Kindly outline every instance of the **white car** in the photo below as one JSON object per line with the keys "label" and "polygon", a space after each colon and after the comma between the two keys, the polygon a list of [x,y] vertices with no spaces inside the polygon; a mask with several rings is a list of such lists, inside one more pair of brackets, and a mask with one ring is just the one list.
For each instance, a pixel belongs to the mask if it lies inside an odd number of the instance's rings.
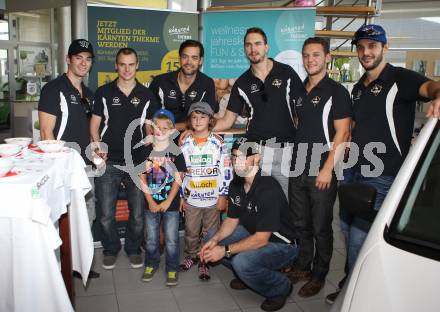
{"label": "white car", "polygon": [[335,312],[418,312],[440,311],[440,123],[439,119],[431,118],[424,127],[415,141],[377,215],[361,250],[352,272],[331,310]]}

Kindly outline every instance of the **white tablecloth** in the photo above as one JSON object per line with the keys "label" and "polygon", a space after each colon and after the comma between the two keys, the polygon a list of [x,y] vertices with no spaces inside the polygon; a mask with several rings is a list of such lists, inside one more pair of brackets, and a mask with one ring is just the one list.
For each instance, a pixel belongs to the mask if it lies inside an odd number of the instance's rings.
{"label": "white tablecloth", "polygon": [[93,258],[93,242],[84,197],[91,187],[84,169],[85,165],[80,155],[75,150],[67,149],[59,153],[39,153],[28,150],[24,152],[24,156],[14,158],[14,170],[18,171],[18,175],[0,178],[0,311],[73,311],[56,258],[55,251],[62,243],[54,224],[66,211],[69,204],[70,227],[73,269],[81,273],[85,285]]}

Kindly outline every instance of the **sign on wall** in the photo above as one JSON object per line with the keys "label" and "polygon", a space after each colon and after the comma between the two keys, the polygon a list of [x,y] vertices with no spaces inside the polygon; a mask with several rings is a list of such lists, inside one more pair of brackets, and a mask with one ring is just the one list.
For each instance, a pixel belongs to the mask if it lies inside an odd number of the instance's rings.
{"label": "sign on wall", "polygon": [[198,13],[180,13],[168,11],[146,10],[147,9],[104,6],[88,6],[88,37],[95,50],[95,61],[89,79],[89,87],[93,89],[111,81],[117,77],[115,70],[115,55],[120,48],[129,47],[137,51],[140,63],[137,78],[142,84],[148,84],[154,76],[166,72],[176,70],[179,66],[178,49],[181,43],[188,39],[198,39]]}
{"label": "sign on wall", "polygon": [[244,53],[243,38],[247,29],[251,27],[259,27],[263,29],[268,37],[269,51],[269,56],[276,60],[291,65],[303,79],[305,74],[302,64],[301,51],[304,40],[314,36],[315,20],[316,13],[314,8],[308,8],[294,9],[287,9],[225,11],[207,12],[203,14],[203,39],[205,50],[204,72],[211,77],[222,78],[236,78],[249,68],[249,63]]}

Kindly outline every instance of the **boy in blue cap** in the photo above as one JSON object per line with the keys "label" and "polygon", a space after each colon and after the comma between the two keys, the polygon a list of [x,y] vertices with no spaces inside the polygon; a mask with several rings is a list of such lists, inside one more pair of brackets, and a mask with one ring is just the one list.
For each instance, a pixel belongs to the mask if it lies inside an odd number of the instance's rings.
{"label": "boy in blue cap", "polygon": [[[352,140],[359,148],[359,158],[357,164],[352,168],[345,170],[343,183],[360,182],[373,186],[377,192],[374,209],[378,210],[387,194],[410,148],[415,116],[415,106],[417,101],[432,101],[425,117],[440,117],[440,83],[434,81],[411,70],[399,67],[395,67],[385,61],[385,57],[389,47],[385,31],[380,25],[370,24],[363,26],[356,31],[351,44],[356,45],[359,61],[366,71],[352,90],[353,112],[354,127],[352,133]],[[358,255],[371,225],[368,221],[341,211],[341,229],[345,239],[347,252],[346,275],[350,273],[354,266]],[[382,163],[382,168],[371,163],[365,155],[372,152],[367,150],[367,144],[379,143],[385,146],[387,152],[369,156],[377,157]],[[327,296],[326,302],[332,304],[340,291]]]}
{"label": "boy in blue cap", "polygon": [[180,150],[176,145],[171,143],[171,137],[175,130],[175,119],[173,114],[169,110],[161,109],[154,113],[153,118],[153,141],[151,145],[146,146],[142,153],[141,158],[145,166],[145,170],[140,176],[141,185],[149,208],[146,212],[146,224],[147,230],[145,266],[142,279],[145,283],[151,281],[159,266],[160,259],[159,236],[159,231],[161,220],[163,221],[165,236],[166,262],[166,270],[167,274],[166,281],[166,286],[175,286],[178,282],[178,278],[177,274],[179,265],[179,209],[180,199],[177,195],[181,184],[181,174],[186,171],[185,160]]}

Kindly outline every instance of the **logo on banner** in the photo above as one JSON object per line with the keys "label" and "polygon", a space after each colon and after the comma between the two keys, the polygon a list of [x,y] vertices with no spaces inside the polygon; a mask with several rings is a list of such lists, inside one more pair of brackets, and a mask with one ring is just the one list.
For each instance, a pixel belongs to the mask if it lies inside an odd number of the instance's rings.
{"label": "logo on banner", "polygon": [[192,189],[203,188],[217,188],[217,181],[215,180],[203,180],[195,181],[191,180],[189,183],[189,185]]}
{"label": "logo on banner", "polygon": [[177,27],[174,25],[168,29],[168,34],[171,35],[176,35],[189,34],[190,32],[190,27],[189,25],[181,27]]}
{"label": "logo on banner", "polygon": [[272,83],[272,85],[278,88],[280,88],[282,84],[282,80],[278,79],[274,79]]}

